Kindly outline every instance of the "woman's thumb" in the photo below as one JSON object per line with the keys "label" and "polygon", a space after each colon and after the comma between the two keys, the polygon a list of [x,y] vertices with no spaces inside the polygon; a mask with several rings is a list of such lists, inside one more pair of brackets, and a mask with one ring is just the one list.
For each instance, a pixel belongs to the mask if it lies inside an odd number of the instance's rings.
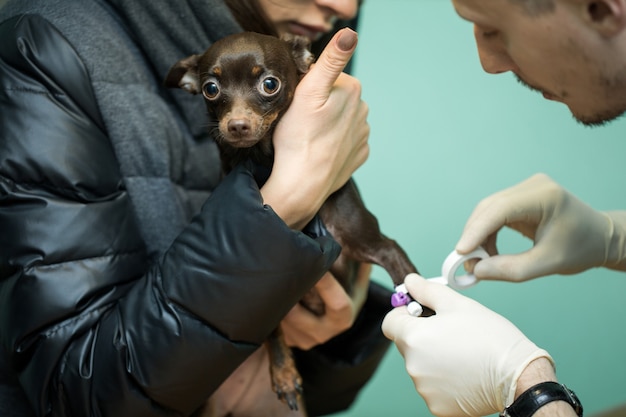
{"label": "woman's thumb", "polygon": [[313,66],[302,80],[301,84],[309,84],[317,91],[322,91],[329,95],[333,85],[351,58],[355,50],[358,39],[357,33],[349,28],[344,28],[336,33],[327,45]]}

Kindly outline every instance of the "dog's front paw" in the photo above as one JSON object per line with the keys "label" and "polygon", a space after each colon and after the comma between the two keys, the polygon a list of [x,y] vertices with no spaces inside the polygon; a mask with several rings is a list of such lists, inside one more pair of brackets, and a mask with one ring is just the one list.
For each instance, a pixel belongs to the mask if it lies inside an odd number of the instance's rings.
{"label": "dog's front paw", "polygon": [[273,367],[272,372],[272,381],[273,389],[277,395],[279,400],[287,404],[291,410],[298,410],[303,390],[302,387],[302,380],[296,369],[292,367],[285,366],[283,367]]}

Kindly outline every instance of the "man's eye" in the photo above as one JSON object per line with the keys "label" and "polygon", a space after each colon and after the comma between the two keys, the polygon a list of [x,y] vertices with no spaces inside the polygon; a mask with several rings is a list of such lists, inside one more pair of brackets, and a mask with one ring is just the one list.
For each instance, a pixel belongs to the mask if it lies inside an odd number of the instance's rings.
{"label": "man's eye", "polygon": [[492,30],[488,31],[483,31],[482,34],[483,37],[488,39],[491,38],[496,37],[499,33],[499,31],[495,30]]}

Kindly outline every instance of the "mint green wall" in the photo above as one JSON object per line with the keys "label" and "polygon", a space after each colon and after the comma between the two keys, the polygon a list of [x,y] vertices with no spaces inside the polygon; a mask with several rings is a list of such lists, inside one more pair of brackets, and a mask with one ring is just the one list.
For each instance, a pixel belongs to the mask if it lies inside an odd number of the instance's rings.
{"label": "mint green wall", "polygon": [[[565,105],[545,101],[541,96],[518,85],[512,75],[486,75],[478,63],[471,25],[457,17],[449,0],[365,0],[354,72],[363,83],[363,94],[370,107],[371,156],[355,176],[367,205],[378,217],[384,232],[404,246],[424,276],[435,276],[444,258],[453,248],[469,214],[480,199],[542,170],[597,209],[626,208],[626,119],[615,122],[606,127],[589,129],[575,123]],[[550,351],[557,363],[559,378],[578,393],[588,415],[626,401],[626,275],[599,269],[574,276],[552,276],[521,284],[482,283],[464,293],[509,318],[536,343]],[[431,416],[423,401],[415,392],[398,353],[393,346],[379,371],[350,411],[334,417]],[[529,247],[531,243],[510,232],[500,237],[501,250],[518,250]],[[382,269],[374,269],[375,279],[389,285],[388,277]]]}

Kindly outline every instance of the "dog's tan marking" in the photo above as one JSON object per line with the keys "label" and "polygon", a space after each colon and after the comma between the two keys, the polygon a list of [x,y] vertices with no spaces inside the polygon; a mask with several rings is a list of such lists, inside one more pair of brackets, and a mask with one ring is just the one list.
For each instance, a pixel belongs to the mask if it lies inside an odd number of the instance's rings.
{"label": "dog's tan marking", "polygon": [[255,66],[253,66],[251,70],[251,74],[256,77],[257,77],[263,72],[263,68],[261,66],[257,65]]}

